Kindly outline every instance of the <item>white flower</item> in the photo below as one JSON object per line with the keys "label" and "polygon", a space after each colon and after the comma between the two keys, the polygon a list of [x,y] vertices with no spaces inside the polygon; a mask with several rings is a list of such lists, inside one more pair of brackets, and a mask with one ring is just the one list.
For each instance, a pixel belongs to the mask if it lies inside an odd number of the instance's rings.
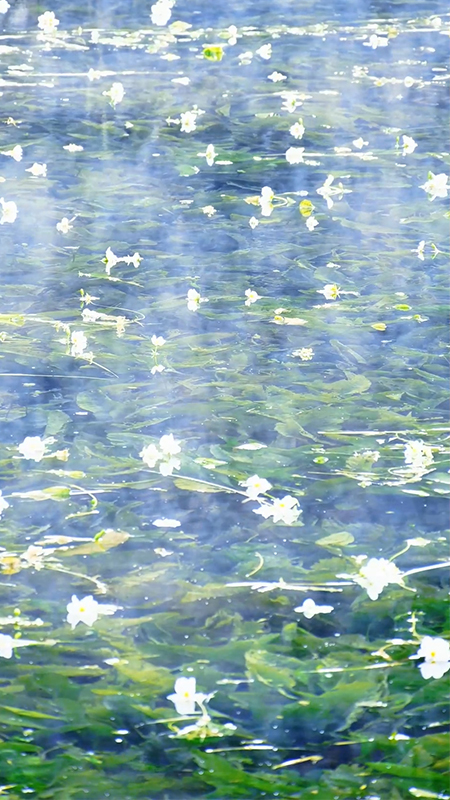
{"label": "white flower", "polygon": [[259,222],[257,218],[253,216],[249,219],[249,224],[252,229],[255,229],[259,224]]}
{"label": "white flower", "polygon": [[0,203],[2,207],[2,216],[0,219],[0,224],[9,223],[14,223],[18,213],[17,204],[13,201],[5,201],[4,198],[0,198]]}
{"label": "white flower", "polygon": [[19,145],[15,145],[11,150],[5,151],[1,154],[3,155],[12,157],[16,162],[20,162],[22,160],[23,154],[23,150],[21,146]]}
{"label": "white flower", "polygon": [[303,147],[290,147],[285,154],[286,159],[289,164],[297,164],[303,162],[303,155],[305,148]]}
{"label": "white flower", "polygon": [[439,680],[450,668],[450,644],[442,638],[438,637],[425,636],[422,640],[415,657],[421,657],[425,659],[419,668],[424,679],[434,678]]}
{"label": "white flower", "polygon": [[58,25],[59,25],[59,20],[55,17],[55,13],[52,11],[47,11],[38,17],[38,26],[46,35],[55,33]]}
{"label": "white flower", "polygon": [[36,462],[40,462],[44,456],[46,448],[45,441],[38,437],[26,437],[18,447],[19,452],[26,460],[33,460]]}
{"label": "white flower", "polygon": [[403,134],[402,139],[403,140],[402,147],[403,153],[404,155],[413,153],[417,146],[417,144],[413,138]]}
{"label": "white flower", "polygon": [[369,38],[369,42],[363,42],[364,46],[368,46],[373,49],[377,49],[378,47],[387,46],[388,44],[388,39],[380,37],[373,33]]}
{"label": "white flower", "polygon": [[[82,145],[78,145],[74,143],[69,143],[68,145],[64,145],[63,148],[65,150],[72,153],[75,152],[80,152],[84,150],[84,148]],[[88,76],[89,78],[89,73]]]}
{"label": "white flower", "polygon": [[165,369],[165,366],[160,364],[157,364],[153,366],[150,371],[152,375],[154,375],[158,373],[162,373]]}
{"label": "white flower", "polygon": [[227,33],[229,37],[227,41],[229,45],[234,46],[237,42],[237,36],[238,30],[236,26],[232,25],[227,28]]}
{"label": "white flower", "polygon": [[6,1],[8,0],[0,0],[0,13],[5,14],[3,13],[7,13],[8,9],[10,8],[10,4]]}
{"label": "white flower", "polygon": [[266,493],[273,487],[266,479],[262,478],[255,474],[246,480],[239,483],[240,486],[246,487],[246,491],[245,493],[251,500],[256,500],[259,494]]}
{"label": "white flower", "polygon": [[30,545],[29,546],[26,551],[23,552],[20,557],[25,563],[25,568],[34,567],[38,571],[45,567],[44,560],[45,556],[54,552],[54,548],[48,549],[47,550],[40,546]]}
{"label": "white flower", "polygon": [[208,302],[208,298],[203,298],[197,290],[190,288],[187,293],[187,307],[189,311],[196,312],[200,304],[204,302]]}
{"label": "white flower", "polygon": [[139,454],[143,461],[150,469],[154,468],[156,464],[161,457],[161,454],[156,446],[152,443],[144,447]]}
{"label": "white flower", "polygon": [[14,644],[14,639],[10,635],[0,634],[0,657],[10,659],[12,656]]}
{"label": "white flower", "polygon": [[420,440],[414,440],[406,443],[404,452],[405,464],[411,467],[415,471],[425,471],[428,467],[432,465],[434,461],[432,449],[430,446],[426,445]]}
{"label": "white flower", "polygon": [[209,144],[204,152],[197,153],[197,155],[201,157],[205,157],[208,166],[213,166],[215,158],[218,157],[213,144]]}
{"label": "white flower", "polygon": [[181,677],[175,681],[174,691],[176,692],[166,697],[174,703],[177,713],[181,715],[189,715],[195,713],[195,703],[202,703],[206,700],[207,695],[196,692],[196,680],[193,676],[189,678]]}
{"label": "white flower", "polygon": [[426,244],[425,240],[421,240],[418,245],[417,249],[414,249],[410,252],[416,253],[418,258],[423,261],[424,261],[425,257],[424,256],[424,252],[425,244]]}
{"label": "white flower", "polygon": [[245,294],[246,298],[245,305],[248,306],[256,302],[261,298],[257,293],[256,291],[249,289],[247,289],[244,294]]}
{"label": "white flower", "polygon": [[293,113],[297,107],[302,105],[302,102],[296,92],[290,92],[282,92],[281,96],[283,100],[282,107],[281,105],[282,110],[286,110],[290,113]]}
{"label": "white flower", "polygon": [[323,185],[323,186],[316,190],[319,195],[323,196],[327,203],[328,210],[332,208],[334,204],[331,196],[337,195],[338,199],[342,199],[343,194],[348,192],[350,190],[344,190],[342,183],[341,183],[336,186],[332,186],[334,179],[333,175],[328,175],[328,176]]}
{"label": "white flower", "polygon": [[362,149],[363,146],[367,146],[368,145],[368,141],[366,141],[361,137],[360,137],[357,139],[352,141],[352,144],[358,149]]}
{"label": "white flower", "polygon": [[118,82],[114,82],[109,90],[102,93],[104,97],[105,96],[110,98],[110,104],[114,107],[122,101],[125,95],[125,91],[122,83]]}
{"label": "white flower", "polygon": [[3,511],[7,509],[9,506],[9,504],[3,496],[1,490],[0,491],[0,516],[2,515]]}
{"label": "white flower", "polygon": [[301,348],[292,352],[292,356],[297,357],[304,361],[311,360],[313,357],[314,353],[312,348]]}
{"label": "white flower", "polygon": [[102,72],[98,70],[94,70],[93,68],[90,68],[87,74],[87,78],[92,82],[94,80],[99,80],[102,76]]}
{"label": "white flower", "polygon": [[161,336],[156,336],[154,333],[151,338],[151,342],[155,347],[162,346],[165,344],[166,340]]}
{"label": "white flower", "polygon": [[302,120],[299,120],[290,127],[289,130],[290,134],[296,139],[300,139],[303,137],[305,130]]}
{"label": "white flower", "polygon": [[217,210],[214,206],[210,205],[208,205],[201,208],[202,211],[206,216],[210,217],[214,216],[217,212]]}
{"label": "white flower", "polygon": [[323,294],[326,300],[336,300],[339,296],[339,287],[335,284],[326,284],[322,290],[316,290],[320,293]]}
{"label": "white flower", "polygon": [[256,54],[258,55],[265,60],[269,60],[271,58],[272,52],[272,47],[270,43],[263,45],[257,50],[256,49]]}
{"label": "white flower", "polygon": [[166,477],[173,474],[173,470],[179,470],[181,465],[180,459],[174,457],[170,457],[165,460],[161,461],[159,465],[159,470],[160,474]]}
{"label": "white flower", "polygon": [[159,26],[165,26],[169,20],[171,16],[172,12],[172,6],[175,4],[170,0],[158,0],[155,4],[151,6],[151,18],[152,24]]}
{"label": "white flower", "polygon": [[95,623],[100,615],[110,615],[114,614],[118,607],[113,605],[100,604],[91,596],[86,596],[79,601],[77,596],[73,595],[70,603],[67,604],[67,621],[71,626],[73,630],[80,621],[90,627]]}
{"label": "white flower", "polygon": [[371,558],[360,568],[359,572],[356,576],[352,576],[354,582],[366,590],[368,595],[371,600],[376,600],[386,586],[392,584],[403,585],[401,573],[397,566],[393,563],[383,558]]}
{"label": "white flower", "polygon": [[268,79],[275,83],[275,82],[279,82],[283,81],[287,79],[287,76],[279,72],[275,71],[269,75]]}
{"label": "white flower", "polygon": [[71,333],[70,342],[71,346],[70,355],[73,357],[78,357],[82,356],[87,346],[87,338],[82,331],[75,331]]}
{"label": "white flower", "polygon": [[429,171],[428,178],[429,178],[427,182],[419,187],[421,188],[430,195],[430,201],[434,201],[436,197],[446,198],[448,193],[448,187],[447,185],[448,177],[444,172],[436,175]]}
{"label": "white flower", "polygon": [[295,612],[301,613],[308,619],[313,618],[316,614],[325,613],[330,613],[334,610],[334,606],[324,605],[316,605],[315,600],[308,598],[304,600],[302,605],[294,609]]}
{"label": "white flower", "polygon": [[306,219],[305,224],[308,230],[310,231],[315,230],[313,229],[319,225],[319,224],[317,220],[314,216],[311,215]]}
{"label": "white flower", "polygon": [[106,266],[105,269],[106,273],[109,275],[111,270],[120,260],[113,252],[109,246],[106,251],[105,257],[103,260]]}
{"label": "white flower", "polygon": [[73,227],[70,223],[69,219],[65,217],[61,219],[61,221],[56,224],[56,227],[57,231],[63,234],[67,234]]}
{"label": "white flower", "polygon": [[31,167],[25,170],[31,173],[35,177],[46,177],[47,173],[47,164],[40,164],[35,162]]}
{"label": "white flower", "polygon": [[181,452],[181,448],[178,442],[174,437],[172,433],[167,435],[163,435],[160,439],[159,445],[162,453],[164,457],[176,455]]}
{"label": "white flower", "polygon": [[266,519],[273,515],[273,523],[282,522],[287,525],[293,524],[298,518],[301,512],[301,510],[298,505],[298,501],[293,497],[288,495],[280,499],[275,499],[272,504],[262,502],[259,508],[253,509],[254,513],[260,514]]}
{"label": "white flower", "polygon": [[181,132],[189,133],[195,130],[196,128],[197,113],[194,111],[188,111],[186,112],[182,112],[180,115]]}
{"label": "white flower", "polygon": [[259,200],[259,204],[261,208],[261,212],[262,216],[270,216],[274,207],[272,202],[275,196],[273,190],[268,186],[264,186],[261,190],[261,194]]}

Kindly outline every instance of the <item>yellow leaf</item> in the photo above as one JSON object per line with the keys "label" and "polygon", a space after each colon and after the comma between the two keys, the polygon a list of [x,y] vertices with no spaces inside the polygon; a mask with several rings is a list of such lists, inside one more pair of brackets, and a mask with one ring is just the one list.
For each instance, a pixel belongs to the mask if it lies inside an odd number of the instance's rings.
{"label": "yellow leaf", "polygon": [[310,217],[314,209],[314,206],[311,201],[307,200],[302,200],[299,205],[299,210],[300,214],[304,217]]}
{"label": "yellow leaf", "polygon": [[379,331],[385,331],[387,327],[385,323],[375,323],[371,325],[372,328]]}

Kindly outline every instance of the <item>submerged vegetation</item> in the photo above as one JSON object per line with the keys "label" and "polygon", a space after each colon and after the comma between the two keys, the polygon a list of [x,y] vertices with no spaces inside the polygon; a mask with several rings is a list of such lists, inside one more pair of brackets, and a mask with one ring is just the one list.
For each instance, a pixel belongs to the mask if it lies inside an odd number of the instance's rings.
{"label": "submerged vegetation", "polygon": [[450,797],[447,786],[450,637],[448,618],[448,497],[450,493],[448,397],[448,152],[443,150],[448,120],[448,13],[436,3],[398,4],[377,16],[341,11],[341,3],[305,4],[294,11],[284,0],[271,12],[228,4],[226,10],[169,0],[110,10],[103,21],[62,1],[54,11],[0,0],[2,117],[0,123],[2,311],[0,315],[2,452],[0,583],[0,794],[13,800],[28,795],[50,800],[162,798],[365,800]]}

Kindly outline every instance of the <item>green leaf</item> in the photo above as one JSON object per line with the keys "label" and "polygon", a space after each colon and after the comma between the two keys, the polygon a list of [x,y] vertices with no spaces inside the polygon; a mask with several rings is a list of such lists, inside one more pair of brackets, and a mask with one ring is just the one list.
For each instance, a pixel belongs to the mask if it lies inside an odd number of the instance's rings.
{"label": "green leaf", "polygon": [[354,542],[354,536],[350,533],[346,531],[335,533],[322,538],[316,541],[316,543],[322,546],[337,547],[342,547],[350,544]]}

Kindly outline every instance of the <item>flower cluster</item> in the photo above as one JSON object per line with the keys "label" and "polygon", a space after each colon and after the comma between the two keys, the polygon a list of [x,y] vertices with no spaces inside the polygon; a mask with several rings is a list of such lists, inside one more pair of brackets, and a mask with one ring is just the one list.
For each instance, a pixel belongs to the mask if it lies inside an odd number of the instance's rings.
{"label": "flower cluster", "polygon": [[111,107],[114,107],[122,101],[125,95],[125,91],[122,83],[118,82],[114,82],[109,90],[102,92],[103,96],[109,97]]}
{"label": "flower cluster", "polygon": [[405,443],[404,454],[405,463],[409,470],[420,475],[424,474],[434,462],[432,448],[420,440],[414,440]]}
{"label": "flower cluster", "polygon": [[159,26],[165,26],[168,22],[172,14],[172,8],[174,4],[173,0],[158,0],[155,4],[151,6],[151,18],[152,24]]}
{"label": "flower cluster", "polygon": [[272,516],[274,523],[281,522],[286,525],[291,525],[296,522],[301,512],[297,499],[289,495],[287,495],[280,499],[276,497],[271,504],[266,501],[260,500],[260,505],[258,509],[253,509],[254,513],[259,514],[266,519]]}
{"label": "flower cluster", "polygon": [[[357,575],[347,576],[352,578],[352,580],[366,590],[369,597],[373,601],[377,600],[384,588],[390,584],[394,584],[403,586],[402,574],[396,565],[392,562],[383,558],[370,558],[366,563],[361,566]],[[365,556],[361,556],[356,559],[360,562],[368,558]]]}
{"label": "flower cluster", "polygon": [[139,454],[145,464],[152,470],[158,462],[160,462],[158,468],[161,475],[165,476],[172,475],[174,469],[179,471],[181,464],[180,459],[175,457],[182,451],[177,441],[174,438],[172,433],[161,437],[159,443],[159,449],[153,443],[144,447]]}

